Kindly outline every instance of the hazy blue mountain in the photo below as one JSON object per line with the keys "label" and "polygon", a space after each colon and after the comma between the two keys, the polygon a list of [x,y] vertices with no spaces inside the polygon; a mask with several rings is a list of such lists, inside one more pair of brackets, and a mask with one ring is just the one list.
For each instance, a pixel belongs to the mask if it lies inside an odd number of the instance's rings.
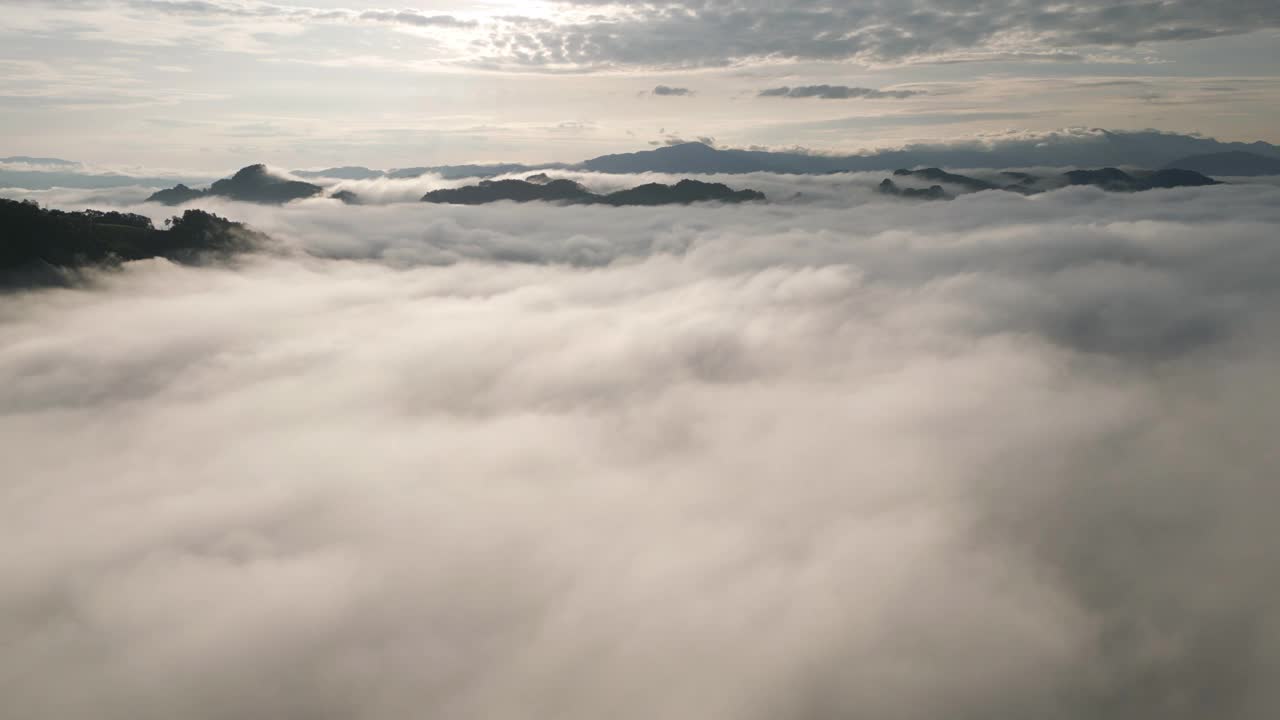
{"label": "hazy blue mountain", "polygon": [[399,179],[408,179],[420,177],[427,174],[434,174],[446,179],[485,178],[508,174],[522,173],[536,170],[563,169],[569,167],[566,163],[552,163],[536,165],[528,165],[517,163],[493,163],[491,164],[474,164],[406,167],[387,170],[378,170],[360,166],[347,166],[316,170],[296,170],[292,172],[295,176],[309,178],[327,178],[343,180],[362,180],[382,178]]}
{"label": "hazy blue mountain", "polygon": [[199,183],[205,180],[197,178],[153,177],[113,174],[88,174],[79,172],[16,170],[0,168],[0,187],[10,187],[34,190],[46,190],[54,188],[103,189],[138,186],[143,187],[163,187],[177,182],[188,183]]}
{"label": "hazy blue mountain", "polygon": [[142,176],[119,173],[100,173],[87,171],[80,163],[58,158],[23,156],[0,157],[0,187],[12,187],[33,190],[46,190],[54,188],[101,189],[136,186],[145,187],[163,187],[177,182],[186,183],[208,182],[207,178],[170,176],[166,177]]}
{"label": "hazy blue mountain", "polygon": [[294,176],[309,178],[329,178],[347,180],[359,180],[374,179],[383,177],[387,174],[380,170],[373,170],[365,167],[353,166],[346,166],[319,170],[297,170],[291,171]]}
{"label": "hazy blue mountain", "polygon": [[897,150],[846,156],[715,148],[702,143],[685,143],[631,153],[605,155],[578,164],[579,169],[608,173],[656,172],[682,174],[770,172],[805,174],[866,171],[886,171],[898,168],[933,167],[996,168],[1044,166],[1059,167],[1100,166],[1166,167],[1175,160],[1197,153],[1240,151],[1280,160],[1280,147],[1264,143],[1224,143],[1210,138],[1157,132],[1101,132],[1082,138],[1007,140],[989,146],[919,145]]}
{"label": "hazy blue mountain", "polygon": [[1170,163],[1166,167],[1170,169],[1186,169],[1209,175],[1230,176],[1247,176],[1280,175],[1280,158],[1267,156],[1252,152],[1236,151],[1197,155],[1181,158]]}
{"label": "hazy blue mountain", "polygon": [[673,174],[692,173],[743,173],[764,171],[789,173],[834,172],[841,169],[833,158],[795,154],[740,150],[719,150],[702,143],[693,142],[630,153],[607,155],[588,160],[579,165],[580,169],[596,172],[622,174],[645,172],[657,172]]}
{"label": "hazy blue mountain", "polygon": [[567,163],[548,163],[533,165],[514,163],[493,163],[491,164],[469,164],[416,167],[395,169],[387,172],[386,176],[395,179],[413,178],[428,174],[434,174],[448,180],[470,178],[489,178],[507,174],[515,174],[548,170],[561,170],[571,168]]}
{"label": "hazy blue mountain", "polygon": [[57,158],[32,157],[26,156],[11,156],[0,158],[0,163],[22,164],[48,166],[77,167],[80,163]]}
{"label": "hazy blue mountain", "polygon": [[568,166],[563,163],[555,163],[535,165],[529,165],[513,163],[500,163],[478,165],[474,164],[462,165],[450,165],[428,168],[428,172],[436,174],[445,179],[455,179],[471,177],[492,177],[500,175],[522,173],[544,170],[551,170],[564,169]]}

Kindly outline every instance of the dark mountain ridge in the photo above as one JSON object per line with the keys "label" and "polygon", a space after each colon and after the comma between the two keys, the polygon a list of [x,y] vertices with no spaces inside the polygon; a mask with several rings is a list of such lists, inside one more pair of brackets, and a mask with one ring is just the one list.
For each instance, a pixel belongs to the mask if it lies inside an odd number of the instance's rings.
{"label": "dark mountain ridge", "polygon": [[1181,169],[1165,169],[1154,171],[1125,171],[1111,166],[1098,169],[1069,171],[1057,176],[1041,177],[1026,172],[1003,172],[1000,176],[1016,181],[1002,185],[989,181],[944,171],[938,168],[900,169],[894,172],[894,178],[918,178],[935,184],[925,188],[902,187],[892,179],[886,178],[877,189],[883,194],[919,199],[940,200],[952,199],[956,196],[948,192],[943,184],[954,186],[966,193],[994,190],[1008,191],[1024,195],[1031,195],[1069,186],[1093,186],[1109,192],[1140,192],[1150,190],[1217,185],[1222,183],[1197,172]]}
{"label": "dark mountain ridge", "polygon": [[241,169],[230,178],[215,181],[208,189],[199,190],[180,184],[172,188],[154,193],[146,201],[175,205],[206,197],[220,197],[239,201],[266,204],[283,204],[296,200],[323,195],[324,190],[321,186],[301,181],[291,180],[272,174],[265,165],[255,164]]}
{"label": "dark mountain ridge", "polygon": [[651,183],[603,195],[593,193],[579,183],[562,179],[551,179],[542,173],[522,180],[485,180],[476,185],[431,191],[422,197],[423,202],[475,205],[503,201],[525,202],[540,201],[573,204],[600,204],[618,206],[684,204],[712,201],[734,203],[766,199],[764,194],[754,190],[734,190],[725,185],[685,179],[674,185]]}

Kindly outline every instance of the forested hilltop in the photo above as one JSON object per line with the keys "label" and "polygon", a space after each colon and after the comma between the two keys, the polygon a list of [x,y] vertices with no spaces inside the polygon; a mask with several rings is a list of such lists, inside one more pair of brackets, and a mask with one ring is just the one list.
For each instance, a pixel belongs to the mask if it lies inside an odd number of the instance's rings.
{"label": "forested hilltop", "polygon": [[47,284],[65,276],[57,269],[72,269],[158,257],[188,263],[248,250],[259,244],[266,237],[243,225],[204,211],[191,209],[166,221],[164,230],[154,227],[151,218],[137,214],[91,210],[69,212],[40,207],[35,202],[0,199],[0,284]]}

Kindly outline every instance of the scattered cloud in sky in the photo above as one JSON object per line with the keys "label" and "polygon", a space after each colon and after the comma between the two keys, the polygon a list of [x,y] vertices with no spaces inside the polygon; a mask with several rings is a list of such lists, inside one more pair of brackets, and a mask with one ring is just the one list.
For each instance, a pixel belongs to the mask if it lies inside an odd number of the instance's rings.
{"label": "scattered cloud in sky", "polygon": [[1073,48],[1128,46],[1146,42],[1184,41],[1242,34],[1280,26],[1280,8],[1253,0],[1233,0],[1213,10],[1195,0],[1120,5],[1100,0],[1082,0],[1049,8],[1020,0],[1001,0],[978,4],[926,0],[919,3],[815,3],[807,0],[706,2],[702,0],[667,0],[622,8],[611,2],[578,0],[561,5],[593,8],[602,11],[577,22],[550,23],[544,20],[528,27],[515,23],[494,44],[500,56],[519,64],[711,66],[752,59],[838,60],[856,59],[868,62],[896,62],[918,57],[945,59],[949,53],[979,50],[996,54],[1057,52]]}
{"label": "scattered cloud in sky", "polygon": [[785,86],[760,90],[759,97],[813,98],[828,99],[902,99],[924,94],[922,91],[906,90],[886,90],[838,85],[814,85],[810,86],[790,87]]}
{"label": "scattered cloud in sky", "polygon": [[656,96],[688,96],[693,94],[692,90],[682,87],[675,87],[664,85],[658,85],[653,89],[652,94]]}
{"label": "scattered cloud in sky", "polygon": [[410,11],[366,11],[359,14],[359,19],[383,22],[393,22],[422,27],[473,28],[479,24],[475,21],[464,21],[449,15],[425,15]]}

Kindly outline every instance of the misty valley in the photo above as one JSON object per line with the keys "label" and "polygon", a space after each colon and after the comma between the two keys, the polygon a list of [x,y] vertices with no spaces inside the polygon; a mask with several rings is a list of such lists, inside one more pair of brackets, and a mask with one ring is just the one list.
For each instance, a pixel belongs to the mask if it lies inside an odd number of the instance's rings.
{"label": "misty valley", "polygon": [[1280,716],[1280,444],[1280,3],[1273,0],[396,0],[0,0],[0,720],[1277,720]]}

